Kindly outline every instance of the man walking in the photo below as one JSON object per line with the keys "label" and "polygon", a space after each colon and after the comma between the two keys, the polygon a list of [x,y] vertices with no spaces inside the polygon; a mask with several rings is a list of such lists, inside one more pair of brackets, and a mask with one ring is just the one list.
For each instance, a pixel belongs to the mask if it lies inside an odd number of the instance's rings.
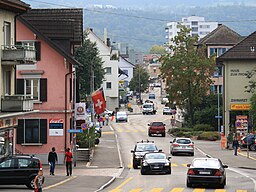
{"label": "man walking", "polygon": [[48,160],[50,167],[50,175],[54,175],[55,165],[55,164],[58,160],[57,153],[55,151],[55,147],[52,147],[52,151],[49,152],[48,156]]}
{"label": "man walking", "polygon": [[233,144],[232,144],[234,151],[234,155],[237,156],[237,152],[239,145],[239,143],[236,137],[235,137],[233,141]]}
{"label": "man walking", "polygon": [[66,151],[65,155],[65,159],[64,159],[66,163],[66,170],[67,176],[72,176],[72,161],[73,155],[71,151],[70,152],[70,148],[67,148]]}

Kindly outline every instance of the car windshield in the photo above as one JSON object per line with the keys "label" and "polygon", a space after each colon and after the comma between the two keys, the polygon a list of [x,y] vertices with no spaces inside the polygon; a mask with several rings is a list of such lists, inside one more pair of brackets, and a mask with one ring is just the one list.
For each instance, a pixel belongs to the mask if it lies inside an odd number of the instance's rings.
{"label": "car windshield", "polygon": [[143,108],[152,108],[152,105],[148,104],[149,105],[143,105]]}
{"label": "car windshield", "polygon": [[124,117],[127,115],[124,113],[118,113],[117,116]]}
{"label": "car windshield", "polygon": [[208,159],[195,159],[192,164],[194,166],[192,167],[201,168],[219,168],[220,166],[220,162],[216,159],[212,159],[206,158]]}
{"label": "car windshield", "polygon": [[146,154],[145,156],[145,160],[154,159],[166,159],[166,155],[162,153],[154,153],[150,154]]}
{"label": "car windshield", "polygon": [[163,123],[161,122],[154,122],[153,121],[152,126],[163,126]]}
{"label": "car windshield", "polygon": [[151,144],[138,144],[136,150],[137,151],[142,151],[140,152],[145,151],[156,151],[157,150],[155,145]]}
{"label": "car windshield", "polygon": [[176,142],[180,144],[190,144],[192,142],[190,140],[186,139],[178,139]]}

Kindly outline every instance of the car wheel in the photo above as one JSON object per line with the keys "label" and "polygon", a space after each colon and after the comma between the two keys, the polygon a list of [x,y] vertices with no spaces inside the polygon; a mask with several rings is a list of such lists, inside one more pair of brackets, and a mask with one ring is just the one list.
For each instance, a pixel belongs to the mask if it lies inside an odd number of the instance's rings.
{"label": "car wheel", "polygon": [[171,174],[171,168],[169,168],[166,173],[167,174]]}
{"label": "car wheel", "polygon": [[252,151],[256,150],[256,145],[255,144],[252,144],[249,146],[249,150]]}
{"label": "car wheel", "polygon": [[177,154],[173,152],[171,153],[173,157],[174,156]]}
{"label": "car wheel", "polygon": [[219,187],[222,189],[226,188],[225,187],[225,181],[222,182],[224,183],[221,183]]}
{"label": "car wheel", "polygon": [[194,156],[194,152],[189,155]]}
{"label": "car wheel", "polygon": [[188,181],[188,180],[187,178],[186,186],[190,188],[191,186],[192,188],[192,183]]}
{"label": "car wheel", "polygon": [[140,170],[141,174],[142,175],[146,175],[146,173],[147,173],[145,169],[141,168],[141,172]]}
{"label": "car wheel", "polygon": [[151,137],[153,135],[149,132],[148,131],[148,136]]}
{"label": "car wheel", "polygon": [[165,137],[165,133],[162,133],[162,137]]}
{"label": "car wheel", "polygon": [[30,189],[34,189],[34,182],[35,176],[33,177],[31,177],[29,181],[30,182],[25,185]]}

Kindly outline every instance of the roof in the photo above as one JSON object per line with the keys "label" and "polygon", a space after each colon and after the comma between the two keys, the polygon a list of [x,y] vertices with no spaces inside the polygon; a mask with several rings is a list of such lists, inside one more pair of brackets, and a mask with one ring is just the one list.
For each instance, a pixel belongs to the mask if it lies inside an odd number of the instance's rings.
{"label": "roof", "polygon": [[234,45],[241,41],[242,40],[242,36],[236,32],[224,25],[219,25],[217,28],[210,33],[208,34],[204,37],[198,42],[198,45],[204,45],[202,44],[209,45]]}
{"label": "roof", "polygon": [[30,5],[25,3],[25,2],[18,0],[0,0],[0,5],[1,9],[7,10],[10,11],[17,13],[23,13],[29,10],[27,9],[30,9]]}
{"label": "roof", "polygon": [[219,61],[228,60],[256,60],[256,30],[255,32],[251,34],[240,42],[234,46],[222,55],[216,59]]}
{"label": "roof", "polygon": [[122,56],[120,56],[122,59],[128,63],[133,66],[134,69],[135,65]]}

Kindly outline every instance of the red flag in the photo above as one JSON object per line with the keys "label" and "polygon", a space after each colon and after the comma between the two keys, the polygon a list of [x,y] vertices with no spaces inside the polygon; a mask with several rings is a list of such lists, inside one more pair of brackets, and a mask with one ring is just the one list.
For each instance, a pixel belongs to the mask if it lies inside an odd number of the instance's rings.
{"label": "red flag", "polygon": [[94,104],[94,107],[96,114],[100,114],[103,113],[106,107],[106,103],[103,92],[103,91],[102,87],[101,89],[99,89],[92,93],[92,100]]}

